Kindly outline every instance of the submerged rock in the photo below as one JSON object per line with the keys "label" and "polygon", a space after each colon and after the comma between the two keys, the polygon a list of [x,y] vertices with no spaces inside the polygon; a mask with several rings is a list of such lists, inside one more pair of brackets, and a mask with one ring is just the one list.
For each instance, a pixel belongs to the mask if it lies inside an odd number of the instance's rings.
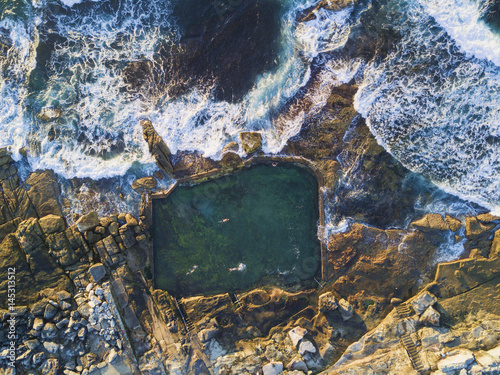
{"label": "submerged rock", "polygon": [[150,192],[156,188],[157,184],[157,180],[153,177],[149,176],[151,177],[146,177],[140,178],[136,180],[132,183],[132,188],[136,191],[141,194],[146,192]]}

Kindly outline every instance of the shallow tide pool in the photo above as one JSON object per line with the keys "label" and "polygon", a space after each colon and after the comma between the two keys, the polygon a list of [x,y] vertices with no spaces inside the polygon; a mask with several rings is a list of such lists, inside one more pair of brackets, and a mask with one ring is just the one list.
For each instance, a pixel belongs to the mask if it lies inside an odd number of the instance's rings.
{"label": "shallow tide pool", "polygon": [[190,187],[178,187],[166,198],[153,200],[154,275],[156,287],[167,290],[175,295],[210,294],[248,289],[267,276],[280,275],[285,283],[294,283],[312,278],[319,269],[320,244],[316,234],[319,216],[318,205],[318,185],[315,177],[304,167],[291,164],[280,164],[276,166],[263,164],[254,166],[234,174]]}

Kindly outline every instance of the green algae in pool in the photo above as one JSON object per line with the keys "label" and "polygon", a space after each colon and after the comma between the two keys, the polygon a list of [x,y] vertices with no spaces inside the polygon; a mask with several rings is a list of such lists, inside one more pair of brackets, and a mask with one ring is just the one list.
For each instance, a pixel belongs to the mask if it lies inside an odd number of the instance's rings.
{"label": "green algae in pool", "polygon": [[168,198],[153,200],[154,275],[156,287],[166,290],[176,295],[212,294],[250,288],[268,275],[282,275],[287,283],[313,278],[319,267],[319,254],[320,244],[317,237],[318,209],[318,185],[315,177],[305,167],[289,164],[281,164],[274,166],[264,164],[255,166],[228,176],[189,187],[177,187]]}

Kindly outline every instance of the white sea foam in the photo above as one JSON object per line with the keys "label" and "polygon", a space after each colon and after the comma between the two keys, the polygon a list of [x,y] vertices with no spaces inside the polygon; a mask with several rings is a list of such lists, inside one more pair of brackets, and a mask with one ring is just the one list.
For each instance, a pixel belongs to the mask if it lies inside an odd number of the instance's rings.
{"label": "white sea foam", "polygon": [[28,95],[27,84],[27,78],[36,65],[36,48],[38,45],[38,33],[35,27],[28,27],[21,21],[17,22],[5,17],[0,23],[0,28],[8,31],[8,36],[12,44],[9,49],[6,57],[0,60],[0,147],[10,146],[14,153],[14,158],[19,159],[20,156],[18,152],[26,143],[30,129],[25,120],[24,115],[25,110],[23,102]]}
{"label": "white sea foam", "polygon": [[[33,169],[49,167],[65,178],[78,177],[90,177],[94,179],[124,175],[135,161],[148,167],[152,164],[138,119],[148,117],[174,153],[181,150],[197,151],[208,157],[218,159],[225,144],[238,138],[238,132],[245,130],[258,130],[264,135],[264,151],[275,152],[281,149],[288,138],[297,134],[304,119],[319,110],[326,101],[328,87],[341,81],[330,72],[324,83],[307,95],[316,97],[317,106],[301,111],[293,110],[284,115],[278,115],[284,103],[295,95],[310,80],[310,63],[320,53],[343,47],[349,33],[349,17],[351,9],[335,12],[319,10],[316,20],[300,24],[295,19],[298,12],[314,4],[316,0],[310,0],[304,4],[297,0],[291,1],[282,21],[280,64],[275,71],[262,75],[241,103],[215,102],[210,95],[210,88],[194,88],[184,96],[174,100],[165,97],[158,102],[153,98],[127,94],[121,72],[125,62],[133,60],[152,60],[158,41],[176,40],[178,33],[172,18],[168,3],[153,1],[146,5],[132,0],[124,0],[118,13],[113,13],[75,8],[69,13],[55,17],[54,31],[67,41],[56,45],[49,62],[49,80],[44,89],[37,94],[36,99],[41,106],[56,106],[64,112],[60,119],[47,123],[35,118],[34,114],[27,115],[25,109],[17,106],[22,99],[9,96],[17,104],[5,106],[5,114],[0,110],[0,132],[6,133],[5,142],[17,149],[29,145],[29,160]],[[49,141],[47,135],[53,127],[57,134],[56,140]],[[77,0],[64,0],[64,5],[73,6]],[[15,116],[17,123],[5,119]]]}
{"label": "white sea foam", "polygon": [[439,186],[454,194],[497,210],[500,205],[500,163],[499,159],[500,151],[500,69],[488,61],[465,56],[456,46],[455,42],[444,29],[436,28],[436,22],[417,4],[409,5],[406,24],[402,27],[403,39],[384,61],[370,63],[364,73],[364,79],[355,98],[355,108],[364,117],[379,143],[410,169],[426,174]]}
{"label": "white sea foam", "polygon": [[418,0],[427,13],[433,17],[446,31],[460,47],[464,51],[480,59],[488,59],[498,66],[500,66],[500,36],[491,30],[485,22],[481,20],[484,10],[484,3],[477,0]]}

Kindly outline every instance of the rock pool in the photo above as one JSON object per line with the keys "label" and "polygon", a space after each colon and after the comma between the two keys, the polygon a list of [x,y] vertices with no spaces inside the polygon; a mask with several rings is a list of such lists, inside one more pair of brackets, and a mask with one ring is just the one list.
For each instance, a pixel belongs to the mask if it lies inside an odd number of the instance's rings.
{"label": "rock pool", "polygon": [[274,275],[283,278],[284,283],[294,283],[312,278],[318,271],[320,264],[320,245],[317,235],[319,213],[318,206],[318,184],[316,178],[305,167],[293,164],[281,163],[275,166],[264,164],[256,165],[228,176],[188,187],[184,186],[177,187],[167,198],[153,200],[154,275],[156,287],[166,290],[176,295],[210,294],[248,289],[255,285],[265,277]]}

